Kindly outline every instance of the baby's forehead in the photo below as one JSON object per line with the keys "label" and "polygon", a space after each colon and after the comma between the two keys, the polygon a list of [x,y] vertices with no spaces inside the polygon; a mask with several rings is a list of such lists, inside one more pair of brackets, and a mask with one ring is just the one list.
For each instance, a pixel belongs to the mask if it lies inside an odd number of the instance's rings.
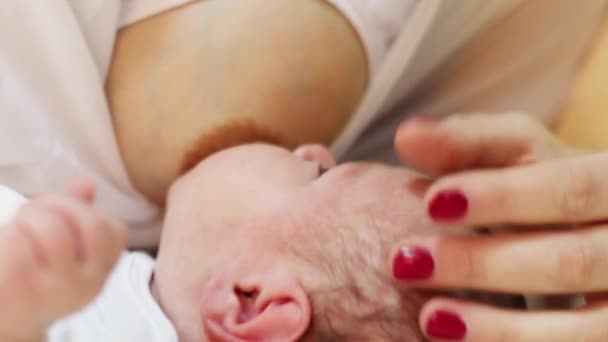
{"label": "baby's forehead", "polygon": [[299,233],[305,238],[306,234],[325,235],[333,231],[346,232],[358,232],[358,238],[371,236],[381,239],[404,237],[413,232],[425,232],[434,227],[426,215],[422,197],[425,180],[409,170],[379,166],[370,167],[361,163],[340,166],[318,179],[305,183],[287,187],[273,177],[238,177],[240,182],[235,182],[224,174],[247,172],[242,170],[226,170],[212,178],[207,173],[195,173],[179,187],[188,196],[169,196],[170,205],[186,207],[193,214],[223,221],[240,221],[246,225],[282,225],[284,231]]}

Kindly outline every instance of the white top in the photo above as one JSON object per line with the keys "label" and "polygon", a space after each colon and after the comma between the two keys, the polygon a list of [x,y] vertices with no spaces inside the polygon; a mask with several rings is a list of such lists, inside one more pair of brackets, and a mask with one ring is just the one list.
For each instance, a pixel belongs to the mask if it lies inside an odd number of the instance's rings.
{"label": "white top", "polygon": [[140,245],[154,244],[158,239],[159,215],[158,210],[137,193],[129,181],[119,154],[103,89],[117,30],[122,26],[187,2],[188,0],[62,0],[47,1],[30,0],[1,0],[0,5],[0,183],[5,184],[28,196],[37,193],[61,190],[75,175],[91,175],[98,186],[97,203],[106,212],[129,223],[133,228],[130,235],[131,242]]}
{"label": "white top", "polygon": [[396,128],[404,117],[421,114],[434,116],[449,115],[454,113],[523,111],[531,113],[545,120],[554,119],[573,84],[580,61],[606,13],[607,0],[572,1],[568,0],[458,0],[425,0],[419,2],[389,51],[357,113],[335,144],[333,149],[345,160],[374,159],[394,163],[399,163],[393,152],[393,139]]}
{"label": "white top", "polygon": [[47,337],[47,342],[140,342],[178,342],[178,336],[174,326],[168,319],[152,296],[150,289],[150,283],[155,264],[153,259],[142,253],[125,253],[114,270],[101,294],[89,305],[82,310],[54,324],[49,331]]}
{"label": "white top", "polygon": [[23,203],[27,202],[27,199],[13,190],[0,184],[0,226],[11,222],[11,221],[17,213]]}
{"label": "white top", "polygon": [[[399,119],[411,113],[449,113],[462,110],[483,110],[528,109],[546,111],[557,103],[567,88],[575,65],[601,16],[605,0],[572,1],[568,0],[423,0],[329,0],[350,19],[365,43],[371,62],[372,82],[357,112],[333,146],[333,152],[345,158],[379,158],[390,152],[394,127]],[[90,174],[98,184],[97,205],[110,214],[129,223],[132,228],[129,241],[132,246],[156,245],[159,237],[161,216],[158,210],[130,185],[119,154],[103,89],[116,32],[121,26],[185,3],[190,0],[2,0],[0,4],[0,182],[28,195],[61,189],[74,175]],[[423,90],[425,85],[441,91],[440,96]],[[446,76],[443,80],[432,76],[438,69]]]}

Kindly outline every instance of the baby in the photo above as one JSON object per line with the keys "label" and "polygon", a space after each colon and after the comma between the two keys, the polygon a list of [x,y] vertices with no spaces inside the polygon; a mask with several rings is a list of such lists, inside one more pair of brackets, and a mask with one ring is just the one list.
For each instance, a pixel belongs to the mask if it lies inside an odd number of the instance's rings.
{"label": "baby", "polygon": [[[293,153],[271,145],[251,144],[236,147],[211,155],[174,183],[169,193],[161,243],[156,261],[141,253],[121,253],[125,238],[125,227],[92,209],[92,187],[77,183],[67,194],[36,198],[25,204],[2,232],[0,252],[3,256],[0,326],[2,341],[36,341],[46,337],[51,341],[121,342],[146,341],[252,341],[275,342],[302,341],[422,341],[416,318],[423,296],[400,287],[390,277],[390,265],[386,264],[390,247],[414,231],[430,231],[432,226],[425,217],[418,190],[422,179],[410,171],[378,165],[358,163],[336,166],[329,152],[320,146],[305,146]],[[91,300],[102,286],[101,294],[81,311],[59,321],[54,321]],[[104,277],[118,257],[118,262],[104,288]],[[400,225],[405,215],[410,226]]]}

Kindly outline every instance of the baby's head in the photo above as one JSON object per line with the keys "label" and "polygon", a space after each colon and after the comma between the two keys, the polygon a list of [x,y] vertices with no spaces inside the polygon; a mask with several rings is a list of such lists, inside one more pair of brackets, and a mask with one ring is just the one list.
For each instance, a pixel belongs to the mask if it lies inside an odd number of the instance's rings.
{"label": "baby's head", "polygon": [[371,164],[344,164],[323,173],[323,166],[332,166],[333,160],[327,151],[318,147],[305,147],[294,153],[271,145],[253,144],[228,149],[210,156],[176,182],[169,193],[165,223],[154,282],[154,291],[165,312],[175,325],[183,341],[399,341],[422,341],[417,322],[417,315],[422,299],[421,295],[400,287],[392,280],[387,262],[391,246],[412,232],[432,228],[423,213],[421,200],[412,188],[419,178],[407,170]]}

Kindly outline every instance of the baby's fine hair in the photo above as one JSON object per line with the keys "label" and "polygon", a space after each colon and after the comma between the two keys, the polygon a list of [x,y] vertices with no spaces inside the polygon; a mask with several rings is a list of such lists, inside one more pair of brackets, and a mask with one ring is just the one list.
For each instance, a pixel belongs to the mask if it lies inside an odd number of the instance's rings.
{"label": "baby's fine hair", "polygon": [[289,239],[298,243],[286,242],[296,258],[313,272],[318,272],[320,277],[326,279],[327,287],[307,290],[312,304],[313,313],[310,328],[301,340],[305,342],[354,342],[361,341],[412,342],[425,341],[418,325],[418,315],[424,299],[422,294],[399,286],[386,269],[386,262],[391,245],[404,236],[386,236],[386,230],[380,234],[381,227],[370,227],[369,222],[365,222],[368,228],[364,231],[343,225],[347,223],[338,214],[334,217],[317,217],[299,222],[303,225],[296,230],[307,235],[306,225],[315,224],[328,225],[321,229],[308,230],[310,234],[322,234],[312,239]]}

